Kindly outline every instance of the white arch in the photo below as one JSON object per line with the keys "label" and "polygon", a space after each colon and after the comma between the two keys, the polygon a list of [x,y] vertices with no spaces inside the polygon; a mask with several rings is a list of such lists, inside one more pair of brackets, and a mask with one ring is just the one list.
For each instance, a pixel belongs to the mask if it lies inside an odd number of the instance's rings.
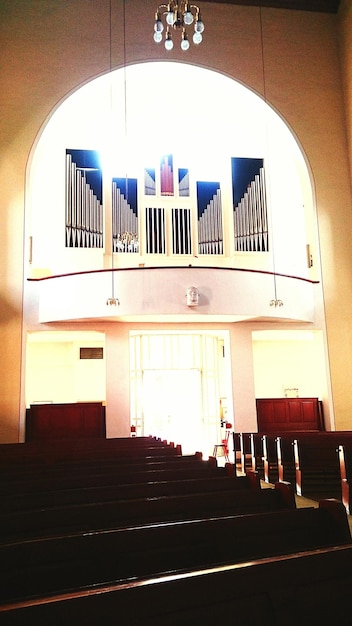
{"label": "white arch", "polygon": [[[306,264],[306,242],[317,248],[314,202],[310,174],[305,158],[292,132],[282,118],[255,93],[227,76],[207,69],[185,64],[165,62],[148,62],[115,70],[81,86],[57,106],[41,130],[28,163],[26,209],[26,241],[33,236],[33,263],[26,268],[27,275],[49,271],[53,274],[109,267],[102,250],[72,250],[64,248],[65,172],[65,148],[95,149],[103,153],[105,174],[133,176],[155,156],[171,151],[191,169],[194,176],[201,179],[214,179],[221,176],[230,188],[229,157],[234,156],[264,157],[268,165],[273,238],[275,245],[275,269],[279,272],[313,278]],[[251,259],[247,254],[225,259],[224,264],[251,268]],[[29,326],[38,324],[29,314],[31,290],[25,287],[25,314]],[[230,194],[225,192],[223,198],[225,208],[233,209]]]}
{"label": "white arch", "polygon": [[[161,154],[171,152],[188,167],[197,180],[220,180],[224,182],[223,203],[226,210],[232,205],[229,160],[231,156],[265,157],[268,171],[271,215],[271,233],[275,248],[275,271],[307,277],[306,244],[310,243],[313,253],[318,246],[311,178],[304,156],[293,134],[281,117],[250,89],[220,73],[186,64],[166,62],[146,62],[128,66],[98,77],[82,86],[64,100],[51,115],[33,149],[28,169],[26,232],[33,240],[33,267],[47,268],[54,273],[102,267],[102,258],[95,251],[77,255],[63,249],[64,173],[64,150],[68,148],[95,149],[101,152],[105,176],[134,176]],[[236,259],[236,265],[251,266],[251,259]],[[272,259],[265,269],[272,269]]]}

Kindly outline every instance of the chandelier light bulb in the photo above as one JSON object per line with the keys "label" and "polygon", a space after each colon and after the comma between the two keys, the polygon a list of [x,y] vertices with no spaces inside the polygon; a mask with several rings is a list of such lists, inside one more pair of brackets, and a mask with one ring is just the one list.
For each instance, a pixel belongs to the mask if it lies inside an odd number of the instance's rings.
{"label": "chandelier light bulb", "polygon": [[186,51],[187,50],[189,49],[190,45],[187,35],[185,31],[185,29],[182,34],[181,47],[181,49]]}
{"label": "chandelier light bulb", "polygon": [[199,45],[202,41],[202,36],[200,32],[195,32],[193,35],[193,42],[195,45]]}
{"label": "chandelier light bulb", "polygon": [[170,7],[167,13],[166,14],[166,21],[168,25],[173,26],[173,25],[175,21],[175,17],[174,12]]}
{"label": "chandelier light bulb", "polygon": [[156,43],[160,43],[162,40],[162,33],[160,31],[156,31],[154,34],[154,40]]}
{"label": "chandelier light bulb", "polygon": [[198,13],[195,24],[195,31],[201,33],[204,31],[204,24],[202,20],[201,19],[200,13]]}
{"label": "chandelier light bulb", "polygon": [[192,24],[193,23],[194,17],[190,9],[189,3],[187,2],[186,1],[184,9],[183,18],[184,24],[188,26]]}
{"label": "chandelier light bulb", "polygon": [[172,34],[168,31],[166,35],[165,42],[165,49],[169,51],[173,49],[173,41],[171,35]]}
{"label": "chandelier light bulb", "polygon": [[161,19],[160,14],[159,12],[156,12],[155,17],[154,31],[157,32],[161,32],[164,30],[164,26]]}

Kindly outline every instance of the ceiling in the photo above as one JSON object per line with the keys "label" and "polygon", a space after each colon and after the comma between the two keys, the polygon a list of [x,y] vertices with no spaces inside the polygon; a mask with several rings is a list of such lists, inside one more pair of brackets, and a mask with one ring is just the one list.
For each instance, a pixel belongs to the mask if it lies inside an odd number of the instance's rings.
{"label": "ceiling", "polygon": [[310,11],[329,13],[337,13],[339,8],[340,0],[202,0],[202,2],[208,2],[228,4],[247,6],[266,7]]}

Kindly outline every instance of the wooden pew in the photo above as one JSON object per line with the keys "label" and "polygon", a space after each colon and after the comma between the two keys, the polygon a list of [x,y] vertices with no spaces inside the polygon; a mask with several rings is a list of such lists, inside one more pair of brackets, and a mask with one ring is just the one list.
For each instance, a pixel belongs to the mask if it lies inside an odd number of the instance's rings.
{"label": "wooden pew", "polygon": [[28,540],[0,545],[0,604],[27,598],[40,597],[58,592],[62,593],[107,583],[150,576],[158,576],[172,572],[181,572],[228,563],[236,563],[256,559],[351,543],[351,537],[345,509],[340,501],[321,501],[318,508],[295,509],[243,516],[230,516],[126,528],[106,532],[84,533],[47,539]]}
{"label": "wooden pew", "polygon": [[197,624],[212,626],[220,619],[247,626],[260,625],[311,626],[311,624],[345,624],[350,612],[350,592],[352,584],[352,546],[348,545],[308,551],[277,557],[258,559],[201,570],[195,570],[184,573],[121,583],[112,582],[104,586],[86,589],[36,600],[29,600],[0,606],[0,619],[2,626],[61,626],[65,624],[74,624],[114,626],[118,623],[136,626],[193,626]]}
{"label": "wooden pew", "polygon": [[345,442],[345,445],[339,445],[338,450],[339,463],[340,471],[341,487],[342,501],[345,507],[348,514],[351,514],[352,510],[352,446]]}
{"label": "wooden pew", "polygon": [[267,482],[274,483],[279,480],[276,436],[269,436],[264,433],[241,433],[239,436],[241,451],[241,468],[242,472],[247,471],[249,468],[253,471],[257,471],[261,480]]}
{"label": "wooden pew", "polygon": [[[345,440],[346,432],[323,432],[295,432],[279,434],[276,438],[278,453],[278,464],[279,480],[290,482],[296,485],[296,490],[299,495],[305,495],[310,498],[309,492],[305,488],[309,482],[309,475],[316,467],[316,474],[318,477],[322,467],[326,463],[326,472],[331,472],[336,477],[335,451],[340,440]],[[341,493],[336,487],[336,481],[334,478],[335,486],[333,491],[325,491],[321,494],[315,493],[315,497],[341,497]],[[310,460],[306,461],[302,464],[300,456],[300,451],[301,445],[305,450],[304,454],[305,459],[310,456]],[[305,486],[302,482],[302,470],[304,473],[304,478]],[[348,433],[348,437],[351,438],[352,433]],[[312,454],[308,451],[312,447]],[[301,492],[303,487],[305,493]]]}
{"label": "wooden pew", "polygon": [[128,456],[116,459],[112,459],[82,462],[77,463],[71,462],[48,466],[40,464],[28,467],[24,466],[19,466],[14,468],[8,467],[1,470],[0,477],[1,482],[22,480],[30,481],[42,478],[44,473],[48,478],[53,478],[58,479],[67,475],[84,476],[99,474],[108,474],[112,472],[123,473],[152,470],[188,468],[205,466],[216,465],[212,462],[206,463],[202,463],[193,456],[157,456],[143,457],[139,455],[137,456]]}
{"label": "wooden pew", "polygon": [[95,438],[57,439],[42,441],[36,441],[21,443],[12,443],[0,444],[0,462],[4,457],[8,460],[34,456],[36,457],[40,454],[46,455],[48,450],[59,457],[67,459],[74,458],[80,455],[91,454],[98,454],[102,451],[105,453],[110,450],[114,453],[122,448],[132,448],[134,449],[153,446],[166,447],[176,447],[171,443],[156,437],[149,436],[147,437],[130,437],[108,438],[99,439]]}
{"label": "wooden pew", "polygon": [[296,486],[296,467],[295,462],[294,439],[290,437],[286,435],[282,435],[276,436],[278,464],[278,480],[290,482]]}
{"label": "wooden pew", "polygon": [[152,498],[164,496],[221,491],[227,491],[232,492],[244,489],[260,489],[260,482],[258,474],[253,472],[249,472],[244,476],[227,476],[223,473],[199,476],[195,478],[189,478],[142,482],[143,476],[141,478],[141,482],[119,483],[112,485],[90,486],[82,488],[76,488],[46,491],[13,493],[1,496],[2,511],[22,511],[40,508],[47,508],[55,506],[86,504],[90,503],[143,498]]}
{"label": "wooden pew", "polygon": [[[297,494],[313,499],[332,498],[342,499],[346,506],[349,500],[348,492],[350,481],[345,477],[346,470],[342,460],[341,446],[346,450],[352,449],[352,431],[310,432],[297,431],[278,434],[262,435],[255,433],[247,436],[252,442],[251,450],[253,458],[251,466],[257,470],[261,479],[267,482],[284,481],[294,483]],[[261,454],[258,442],[259,436],[263,441],[262,464],[258,460]]]}
{"label": "wooden pew", "polygon": [[335,441],[328,440],[322,441],[309,441],[294,439],[295,466],[296,470],[296,491],[298,495],[302,495],[309,498],[317,500],[321,497],[333,497],[341,499],[341,486],[340,471],[337,447]]}
{"label": "wooden pew", "polygon": [[296,492],[301,495],[318,500],[319,498],[332,497],[342,499],[342,484],[339,455],[339,445],[346,445],[347,448],[352,446],[352,432],[348,431],[336,431],[332,432],[324,432],[316,434],[310,433],[304,433],[294,439],[294,446],[296,482]]}
{"label": "wooden pew", "polygon": [[185,468],[187,464],[197,463],[197,467],[204,467],[217,462],[202,463],[202,453],[184,456],[180,452],[180,447],[166,444],[150,445],[150,440],[145,440],[144,444],[138,438],[132,439],[125,438],[123,445],[120,440],[100,440],[84,442],[68,441],[67,451],[62,441],[51,443],[47,446],[41,443],[17,444],[5,444],[0,447],[0,493],[18,492],[18,488],[23,484],[23,489],[31,491],[37,488],[36,484],[43,483],[43,487],[57,484],[68,476],[83,477],[87,480],[89,476],[100,475],[103,481],[103,475],[110,476],[122,469],[123,473],[156,469],[169,469],[181,466]]}
{"label": "wooden pew", "polygon": [[[296,482],[296,474],[294,450],[294,439],[291,435],[286,433],[281,436],[274,434],[262,434],[256,433],[252,436],[257,443],[255,448],[257,456],[262,455],[261,466],[258,461],[255,464],[261,479],[268,483],[275,483],[276,481]],[[259,445],[259,437],[261,442],[261,448]]]}
{"label": "wooden pew", "polygon": [[[96,468],[115,467],[122,467],[125,465],[139,465],[142,467],[150,463],[187,464],[202,461],[203,457],[201,452],[189,455],[175,454],[173,449],[168,449],[167,454],[162,451],[157,451],[153,454],[148,454],[143,451],[132,451],[126,452],[120,455],[108,455],[96,458],[93,456],[86,459],[72,459],[57,461],[50,458],[50,453],[47,457],[32,460],[28,463],[24,462],[4,463],[4,466],[0,468],[0,477],[16,477],[16,475],[26,473],[34,476],[39,474],[44,471],[50,473],[58,473],[62,470],[70,469],[84,473],[89,472],[91,467],[94,472]],[[211,457],[213,465],[217,461]]]}
{"label": "wooden pew", "polygon": [[45,443],[39,442],[8,444],[0,444],[0,469],[10,466],[14,466],[22,464],[28,466],[32,463],[35,467],[38,463],[52,465],[69,462],[78,462],[114,459],[129,455],[134,456],[139,455],[144,457],[154,455],[161,456],[182,455],[182,445],[159,441],[152,438],[126,438],[125,440],[113,439],[98,440],[67,441],[67,447],[62,440]]}
{"label": "wooden pew", "polygon": [[165,466],[142,469],[138,467],[116,468],[110,471],[98,471],[88,474],[73,474],[69,472],[48,476],[44,473],[36,478],[26,477],[15,480],[0,480],[0,496],[25,493],[36,493],[50,490],[55,491],[66,489],[80,489],[98,486],[98,487],[112,485],[187,479],[213,477],[232,475],[233,468],[217,467],[206,463],[203,465],[172,467]]}
{"label": "wooden pew", "polygon": [[252,442],[251,437],[251,433],[242,432],[239,435],[240,456],[241,462],[241,469],[242,473],[246,473],[247,469],[252,469],[250,470],[255,471],[255,464],[253,456]]}
{"label": "wooden pew", "polygon": [[157,522],[186,520],[202,517],[245,514],[295,508],[296,504],[292,485],[277,482],[274,489],[242,489],[235,492],[221,491],[135,499],[100,502],[85,504],[60,506],[19,511],[0,512],[0,541],[3,542],[9,539],[59,535],[80,531],[89,531],[116,528],[124,526]]}
{"label": "wooden pew", "polygon": [[258,472],[261,480],[264,480],[264,461],[263,438],[262,434],[258,433],[251,433],[246,435],[249,439],[249,443],[250,455],[251,461],[250,462],[252,469]]}
{"label": "wooden pew", "polygon": [[232,431],[232,436],[233,449],[234,457],[234,464],[236,468],[239,466],[241,467],[241,448],[240,433]]}
{"label": "wooden pew", "polygon": [[268,483],[274,483],[279,480],[278,469],[278,463],[276,438],[270,436],[262,433],[252,433],[249,435],[251,455],[252,460],[251,465],[252,469],[258,472],[260,479]]}

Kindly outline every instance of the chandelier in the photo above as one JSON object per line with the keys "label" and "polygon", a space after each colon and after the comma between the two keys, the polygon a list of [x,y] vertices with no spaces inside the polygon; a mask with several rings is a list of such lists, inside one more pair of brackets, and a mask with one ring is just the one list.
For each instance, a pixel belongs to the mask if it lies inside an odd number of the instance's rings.
{"label": "chandelier", "polygon": [[[172,0],[167,4],[163,4],[159,6],[155,14],[154,33],[154,42],[159,43],[164,39],[162,34],[165,28],[165,33],[164,45],[167,50],[172,50],[174,44],[172,37],[173,30],[181,32],[181,50],[188,50],[190,43],[188,37],[187,29],[194,23],[194,30],[192,39],[194,44],[199,45],[202,40],[202,34],[204,30],[204,24],[201,18],[200,11],[198,6],[189,4],[189,2]],[[165,27],[163,21],[163,16],[165,19]]]}

